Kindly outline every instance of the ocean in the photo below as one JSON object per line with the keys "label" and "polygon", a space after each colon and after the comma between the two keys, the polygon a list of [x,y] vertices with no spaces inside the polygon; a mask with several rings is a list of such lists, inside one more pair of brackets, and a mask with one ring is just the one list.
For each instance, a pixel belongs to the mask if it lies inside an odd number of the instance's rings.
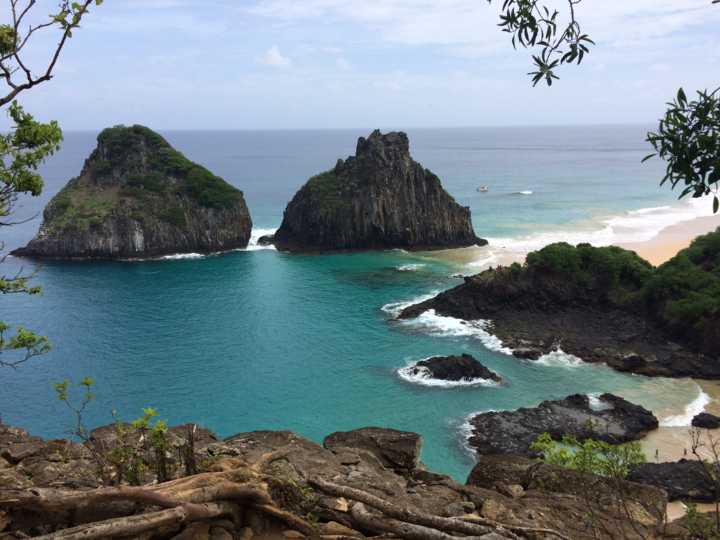
{"label": "ocean", "polygon": [[[43,285],[43,296],[6,295],[2,319],[13,325],[21,324],[51,338],[53,351],[16,369],[1,371],[0,410],[2,420],[47,437],[64,437],[72,427],[73,415],[54,397],[53,382],[93,377],[96,397],[85,415],[89,427],[111,422],[113,411],[126,420],[140,416],[142,407],[153,406],[168,423],[199,422],[223,436],[258,429],[290,429],[319,442],[330,432],[372,425],[420,432],[424,439],[423,461],[433,470],[464,480],[474,461],[463,442],[467,416],[477,411],[514,409],[574,393],[614,392],[653,409],[666,425],[683,426],[708,400],[691,380],[648,379],[589,364],[559,352],[535,362],[514,359],[481,327],[429,313],[414,321],[398,323],[392,317],[404,304],[461,283],[461,277],[495,264],[500,252],[525,252],[553,241],[590,242],[600,245],[650,239],[667,225],[709,213],[710,206],[677,201],[676,194],[658,186],[664,168],[662,162],[639,163],[647,151],[644,126],[591,127],[408,129],[413,157],[440,176],[446,189],[462,204],[471,207],[476,233],[491,242],[474,261],[466,261],[441,253],[380,252],[327,255],[290,255],[252,245],[246,250],[215,256],[186,255],[150,261],[120,262],[45,262],[37,270],[36,283]],[[254,240],[279,226],[286,203],[309,176],[333,167],[337,159],[354,153],[357,137],[371,132],[367,130],[163,132],[176,148],[243,190],[254,221]],[[96,132],[67,132],[63,148],[42,167],[47,189],[39,199],[21,198],[17,217],[28,220],[2,231],[7,250],[23,245],[36,233],[44,204],[79,170],[95,144]],[[502,385],[449,386],[402,375],[401,368],[429,356],[469,352],[505,379]],[[30,262],[9,258],[4,273],[33,268]]]}

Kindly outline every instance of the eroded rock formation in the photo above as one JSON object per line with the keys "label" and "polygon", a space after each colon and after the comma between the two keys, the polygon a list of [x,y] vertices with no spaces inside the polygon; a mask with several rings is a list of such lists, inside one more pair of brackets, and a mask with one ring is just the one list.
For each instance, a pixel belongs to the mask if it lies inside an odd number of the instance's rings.
{"label": "eroded rock formation", "polygon": [[199,165],[192,162],[170,146],[160,135],[143,126],[119,127],[104,130],[98,137],[98,145],[86,161],[80,176],[71,180],[47,205],[38,235],[25,247],[15,251],[14,255],[47,258],[111,259],[147,257],[193,252],[208,253],[246,247],[251,234],[252,223],[242,192]]}
{"label": "eroded rock formation", "polygon": [[367,139],[362,137],[358,141],[356,155],[338,161],[334,168],[311,178],[298,192],[286,208],[282,224],[272,239],[264,238],[262,242],[272,241],[278,248],[293,251],[359,250],[396,248],[415,249],[432,249],[460,247],[487,243],[474,235],[469,209],[461,206],[444,190],[438,177],[410,157],[408,136],[401,132],[382,134],[375,130]]}

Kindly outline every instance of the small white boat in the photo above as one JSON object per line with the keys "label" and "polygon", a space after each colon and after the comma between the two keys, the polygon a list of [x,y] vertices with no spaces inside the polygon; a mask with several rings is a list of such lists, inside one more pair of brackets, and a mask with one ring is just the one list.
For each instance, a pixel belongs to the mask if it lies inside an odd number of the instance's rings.
{"label": "small white boat", "polygon": [[484,186],[479,186],[477,189],[478,192],[485,193],[489,191],[489,189],[487,186],[483,185]]}

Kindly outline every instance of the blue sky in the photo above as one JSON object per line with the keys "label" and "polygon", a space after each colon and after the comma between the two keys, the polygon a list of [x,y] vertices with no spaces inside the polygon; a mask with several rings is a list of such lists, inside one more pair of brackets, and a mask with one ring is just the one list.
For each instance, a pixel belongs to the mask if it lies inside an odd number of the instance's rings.
{"label": "blue sky", "polygon": [[[581,66],[563,69],[561,81],[551,88],[532,88],[526,73],[530,67],[529,51],[513,51],[508,36],[497,29],[500,0],[406,0],[107,0],[90,14],[67,48],[53,81],[24,95],[21,102],[41,120],[57,119],[65,129],[95,129],[121,123],[142,123],[158,129],[242,129],[523,125],[616,123],[652,123],[663,113],[665,103],[681,85],[688,89],[720,86],[720,6],[711,6],[710,0],[583,0],[577,15],[598,46]],[[53,35],[36,42],[31,58],[39,67],[44,48],[52,44]],[[38,13],[48,13],[57,0],[39,0]]]}

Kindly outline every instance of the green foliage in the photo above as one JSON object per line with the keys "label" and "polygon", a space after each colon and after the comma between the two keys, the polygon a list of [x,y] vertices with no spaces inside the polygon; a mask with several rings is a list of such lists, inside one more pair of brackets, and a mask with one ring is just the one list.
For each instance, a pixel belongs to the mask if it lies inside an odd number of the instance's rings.
{"label": "green foliage", "polygon": [[184,210],[180,207],[174,207],[166,209],[159,214],[159,218],[163,221],[172,225],[179,228],[182,228],[186,226],[186,220]]}
{"label": "green foliage", "polygon": [[645,457],[639,443],[630,443],[618,445],[613,445],[605,442],[588,439],[581,442],[573,437],[566,436],[560,442],[554,441],[549,433],[544,433],[532,444],[531,449],[543,455],[543,459],[548,463],[587,474],[592,474],[617,479],[625,478],[633,467],[645,462]]}
{"label": "green foliage", "polygon": [[36,197],[41,193],[43,186],[42,178],[36,171],[43,161],[59,149],[62,138],[62,133],[57,123],[53,121],[47,124],[39,123],[18,104],[14,101],[7,111],[14,126],[8,133],[0,135],[0,191],[0,220],[8,216],[12,210],[12,206],[18,194],[29,194]]}
{"label": "green foliage", "polygon": [[18,327],[14,334],[8,335],[11,329],[9,325],[0,320],[0,367],[10,367],[15,368],[34,357],[45,354],[51,349],[48,338],[37,334],[22,327]]}
{"label": "green foliage", "polygon": [[535,71],[529,72],[534,86],[543,79],[549,87],[557,78],[556,69],[565,64],[581,63],[585,55],[590,52],[589,46],[594,44],[587,34],[582,33],[581,27],[575,16],[575,6],[583,0],[568,0],[568,23],[561,24],[558,10],[549,8],[539,0],[503,0],[499,26],[503,31],[512,35],[511,41],[514,48],[538,49],[539,53],[532,56]]}
{"label": "green foliage", "polygon": [[143,189],[155,193],[161,193],[165,191],[167,187],[167,179],[156,173],[148,173],[150,174],[138,175],[131,175],[126,181],[127,185],[133,188]]}
{"label": "green foliage", "polygon": [[[120,166],[125,170],[145,171],[148,167],[152,172],[139,172],[129,175],[126,182],[125,194],[141,198],[145,195],[140,189],[154,193],[164,193],[174,190],[182,191],[206,207],[218,208],[229,207],[239,199],[241,192],[203,167],[187,159],[183,154],[172,148],[164,138],[147,127],[136,125],[130,127],[117,126],[103,130],[98,138],[99,144],[103,146],[105,155],[111,160],[111,166]],[[147,156],[147,166],[141,159],[142,154]],[[175,184],[172,179],[185,180]]]}
{"label": "green foliage", "polygon": [[681,87],[676,97],[659,123],[657,132],[648,133],[647,140],[656,151],[644,160],[657,156],[667,161],[666,171],[660,185],[669,182],[672,189],[681,186],[680,198],[690,195],[695,198],[713,195],[713,210],[716,214],[720,208],[720,200],[718,196],[720,189],[720,87],[713,92],[698,91],[696,100],[690,101]]}
{"label": "green foliage", "polygon": [[[614,246],[597,248],[587,244],[581,244],[575,247],[564,242],[549,245],[538,251],[528,254],[525,267],[530,274],[548,275],[563,281],[567,285],[578,286],[595,292],[618,303],[629,302],[652,274],[652,266],[634,253]],[[520,275],[516,268],[513,274]]]}
{"label": "green foliage", "polygon": [[687,511],[684,524],[690,538],[694,540],[716,540],[720,539],[720,532],[717,530],[715,522],[712,518],[698,511],[696,503],[687,503]]}
{"label": "green foliage", "polygon": [[14,50],[16,42],[17,33],[14,27],[10,25],[4,24],[0,26],[0,55],[6,55],[10,53]]}
{"label": "green foliage", "polygon": [[322,212],[332,213],[346,208],[347,201],[342,195],[342,183],[333,170],[329,170],[314,176],[310,178],[306,184],[305,188],[311,195],[313,202],[317,205]]}
{"label": "green foliage", "polygon": [[686,249],[658,268],[645,287],[645,297],[647,305],[656,313],[660,322],[685,339],[698,345],[713,339],[718,339],[717,330],[720,319],[720,229],[715,232],[699,237]]}
{"label": "green foliage", "polygon": [[212,174],[205,168],[195,165],[189,172],[187,176],[187,192],[202,205],[208,207],[216,208],[229,207],[239,199],[240,193],[237,189],[230,185],[220,178]]}

